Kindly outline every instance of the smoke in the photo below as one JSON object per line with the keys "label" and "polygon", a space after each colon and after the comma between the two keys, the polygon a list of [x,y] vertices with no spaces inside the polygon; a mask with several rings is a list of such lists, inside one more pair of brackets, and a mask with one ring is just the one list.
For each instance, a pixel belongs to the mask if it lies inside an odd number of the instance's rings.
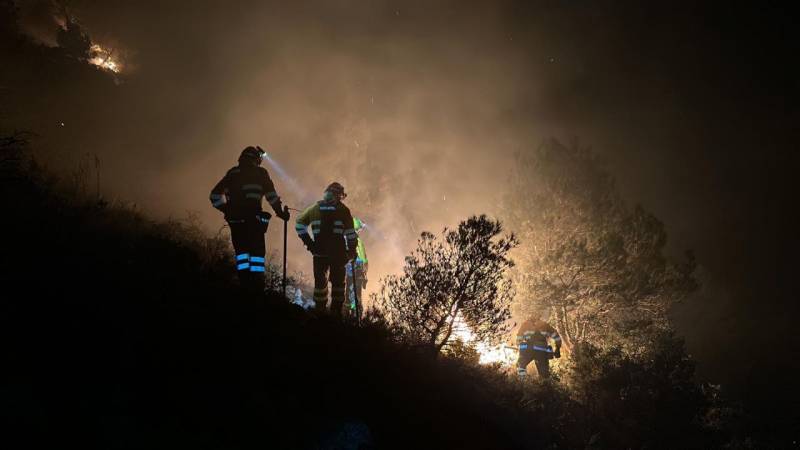
{"label": "smoke", "polygon": [[19,21],[20,29],[31,38],[44,45],[51,47],[57,47],[57,31],[65,25],[65,19],[63,15],[63,11],[53,0],[32,0],[19,2]]}
{"label": "smoke", "polygon": [[[372,226],[364,232],[373,280],[398,269],[421,230],[439,231],[474,213],[492,212],[509,158],[518,142],[514,138],[521,130],[503,111],[514,109],[523,75],[513,57],[494,50],[499,24],[478,27],[473,10],[462,15],[443,6],[432,10],[414,4],[397,8],[387,1],[355,9],[321,2],[305,8],[253,2],[243,9],[231,9],[209,2],[206,9],[165,7],[159,15],[140,21],[148,9],[112,3],[74,8],[89,32],[101,34],[113,30],[120,43],[137,50],[140,72],[130,77],[113,98],[110,117],[92,117],[92,146],[98,149],[114,184],[106,187],[121,197],[134,200],[161,215],[179,215],[186,210],[199,210],[211,230],[222,220],[207,204],[207,191],[232,164],[243,147],[258,144],[270,150],[269,167],[281,196],[291,206],[300,210],[318,198],[326,185],[337,180],[346,186],[350,209]],[[291,266],[309,272],[310,266],[297,238],[291,237]],[[450,30],[438,29],[444,14],[463,18]],[[272,248],[281,244],[279,233],[269,232]],[[476,35],[467,42],[451,38],[458,36]]]}
{"label": "smoke", "polygon": [[[553,135],[566,141],[576,135],[606,158],[625,197],[648,208],[667,223],[672,252],[692,247],[718,283],[737,286],[764,268],[757,262],[776,259],[758,248],[780,248],[778,243],[739,250],[755,226],[762,236],[779,236],[775,220],[750,219],[748,211],[757,210],[759,217],[775,217],[778,202],[762,202],[783,188],[767,169],[787,166],[783,143],[765,138],[793,128],[798,114],[785,110],[781,100],[799,77],[784,67],[786,45],[763,45],[741,29],[750,29],[710,6],[680,8],[643,2],[459,1],[286,2],[244,1],[232,6],[224,2],[78,1],[68,2],[74,15],[100,46],[129,50],[137,72],[122,76],[122,84],[66,69],[54,75],[35,67],[14,66],[20,81],[3,79],[2,86],[15,86],[11,127],[36,130],[37,144],[51,165],[65,166],[90,150],[101,158],[104,195],[133,201],[162,217],[198,210],[210,230],[217,230],[223,220],[208,204],[207,193],[249,144],[267,148],[275,166],[268,167],[286,204],[301,210],[333,180],[345,185],[351,210],[372,226],[364,234],[370,261],[370,289],[381,275],[397,271],[421,230],[437,231],[475,213],[496,214],[514,152],[524,150]],[[20,2],[25,30],[52,46],[60,15],[49,1]],[[719,289],[704,303],[706,315],[754,302],[751,297],[731,300],[727,289]],[[310,273],[310,259],[296,238],[290,237],[290,268]],[[281,246],[280,226],[268,231],[270,247]],[[769,22],[755,14],[750,25]],[[790,28],[777,26],[766,35]],[[743,187],[741,180],[760,180]]]}

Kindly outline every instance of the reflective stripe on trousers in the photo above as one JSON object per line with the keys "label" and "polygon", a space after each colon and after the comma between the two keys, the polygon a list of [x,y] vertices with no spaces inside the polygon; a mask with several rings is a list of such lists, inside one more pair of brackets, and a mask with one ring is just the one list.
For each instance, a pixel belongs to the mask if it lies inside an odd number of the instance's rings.
{"label": "reflective stripe on trousers", "polygon": [[249,260],[250,266],[250,272],[265,272],[265,257],[261,256],[251,256]]}
{"label": "reflective stripe on trousers", "polygon": [[250,269],[250,264],[249,260],[250,256],[248,253],[243,253],[241,254],[237,254],[236,256],[237,270],[241,271],[245,271]]}

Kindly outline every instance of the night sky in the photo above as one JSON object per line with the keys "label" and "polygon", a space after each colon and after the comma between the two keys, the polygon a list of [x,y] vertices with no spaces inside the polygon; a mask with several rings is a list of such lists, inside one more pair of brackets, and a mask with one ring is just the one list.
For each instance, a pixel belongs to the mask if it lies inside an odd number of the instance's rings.
{"label": "night sky", "polygon": [[[794,288],[797,249],[795,184],[800,128],[797,15],[771,2],[750,3],[605,1],[433,2],[422,1],[332,2],[136,2],[111,0],[70,2],[72,10],[96,43],[115,48],[124,65],[120,76],[57,69],[4,47],[0,83],[0,127],[36,131],[35,150],[55,167],[67,167],[89,151],[102,159],[106,195],[127,199],[161,217],[197,210],[208,229],[216,230],[223,222],[207,204],[207,192],[246,145],[259,144],[269,149],[306,192],[280,192],[293,207],[315,198],[327,183],[339,178],[352,193],[351,206],[392,238],[374,243],[377,265],[384,272],[395,271],[415,232],[452,224],[472,212],[493,213],[512,154],[550,137],[589,145],[603,157],[626,199],[651,211],[667,225],[670,252],[696,251],[703,288],[673,312],[677,327],[698,363],[699,375],[750,395],[776,376],[789,377],[800,358],[794,324],[798,306]],[[23,32],[38,44],[53,46],[59,18],[50,2],[21,2]],[[392,211],[370,211],[359,193],[387,189],[396,201]],[[371,177],[362,177],[349,160],[367,153]],[[402,231],[393,231],[391,223],[402,223]],[[279,190],[289,186],[276,178]]]}

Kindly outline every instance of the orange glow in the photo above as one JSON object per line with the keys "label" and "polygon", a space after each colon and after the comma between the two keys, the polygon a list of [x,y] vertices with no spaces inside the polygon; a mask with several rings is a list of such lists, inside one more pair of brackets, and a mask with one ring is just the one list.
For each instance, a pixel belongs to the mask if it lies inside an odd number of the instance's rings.
{"label": "orange glow", "polygon": [[92,56],[89,60],[90,63],[103,69],[116,73],[120,73],[122,69],[121,63],[113,57],[113,50],[109,50],[97,44],[93,44],[91,47]]}
{"label": "orange glow", "polygon": [[516,363],[518,352],[515,348],[511,348],[502,343],[497,345],[492,345],[483,341],[478,341],[476,337],[461,315],[459,314],[454,322],[454,330],[448,342],[459,340],[474,347],[479,355],[479,363],[484,365],[499,364],[503,366],[512,366]]}

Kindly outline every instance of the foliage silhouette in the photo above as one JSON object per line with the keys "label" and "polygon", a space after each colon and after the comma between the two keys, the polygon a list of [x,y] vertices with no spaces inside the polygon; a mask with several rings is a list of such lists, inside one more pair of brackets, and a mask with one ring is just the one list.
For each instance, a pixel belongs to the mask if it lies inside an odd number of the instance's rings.
{"label": "foliage silhouette", "polygon": [[444,229],[440,239],[428,232],[423,232],[418,241],[418,248],[406,258],[402,276],[388,276],[383,282],[380,293],[373,299],[390,322],[397,325],[406,341],[426,346],[438,355],[452,337],[457,318],[462,317],[479,340],[497,340],[508,331],[509,305],[513,295],[511,280],[507,278],[506,271],[515,264],[506,256],[518,243],[513,235],[499,237],[503,230],[500,222],[482,215],[468,218],[454,230]]}

